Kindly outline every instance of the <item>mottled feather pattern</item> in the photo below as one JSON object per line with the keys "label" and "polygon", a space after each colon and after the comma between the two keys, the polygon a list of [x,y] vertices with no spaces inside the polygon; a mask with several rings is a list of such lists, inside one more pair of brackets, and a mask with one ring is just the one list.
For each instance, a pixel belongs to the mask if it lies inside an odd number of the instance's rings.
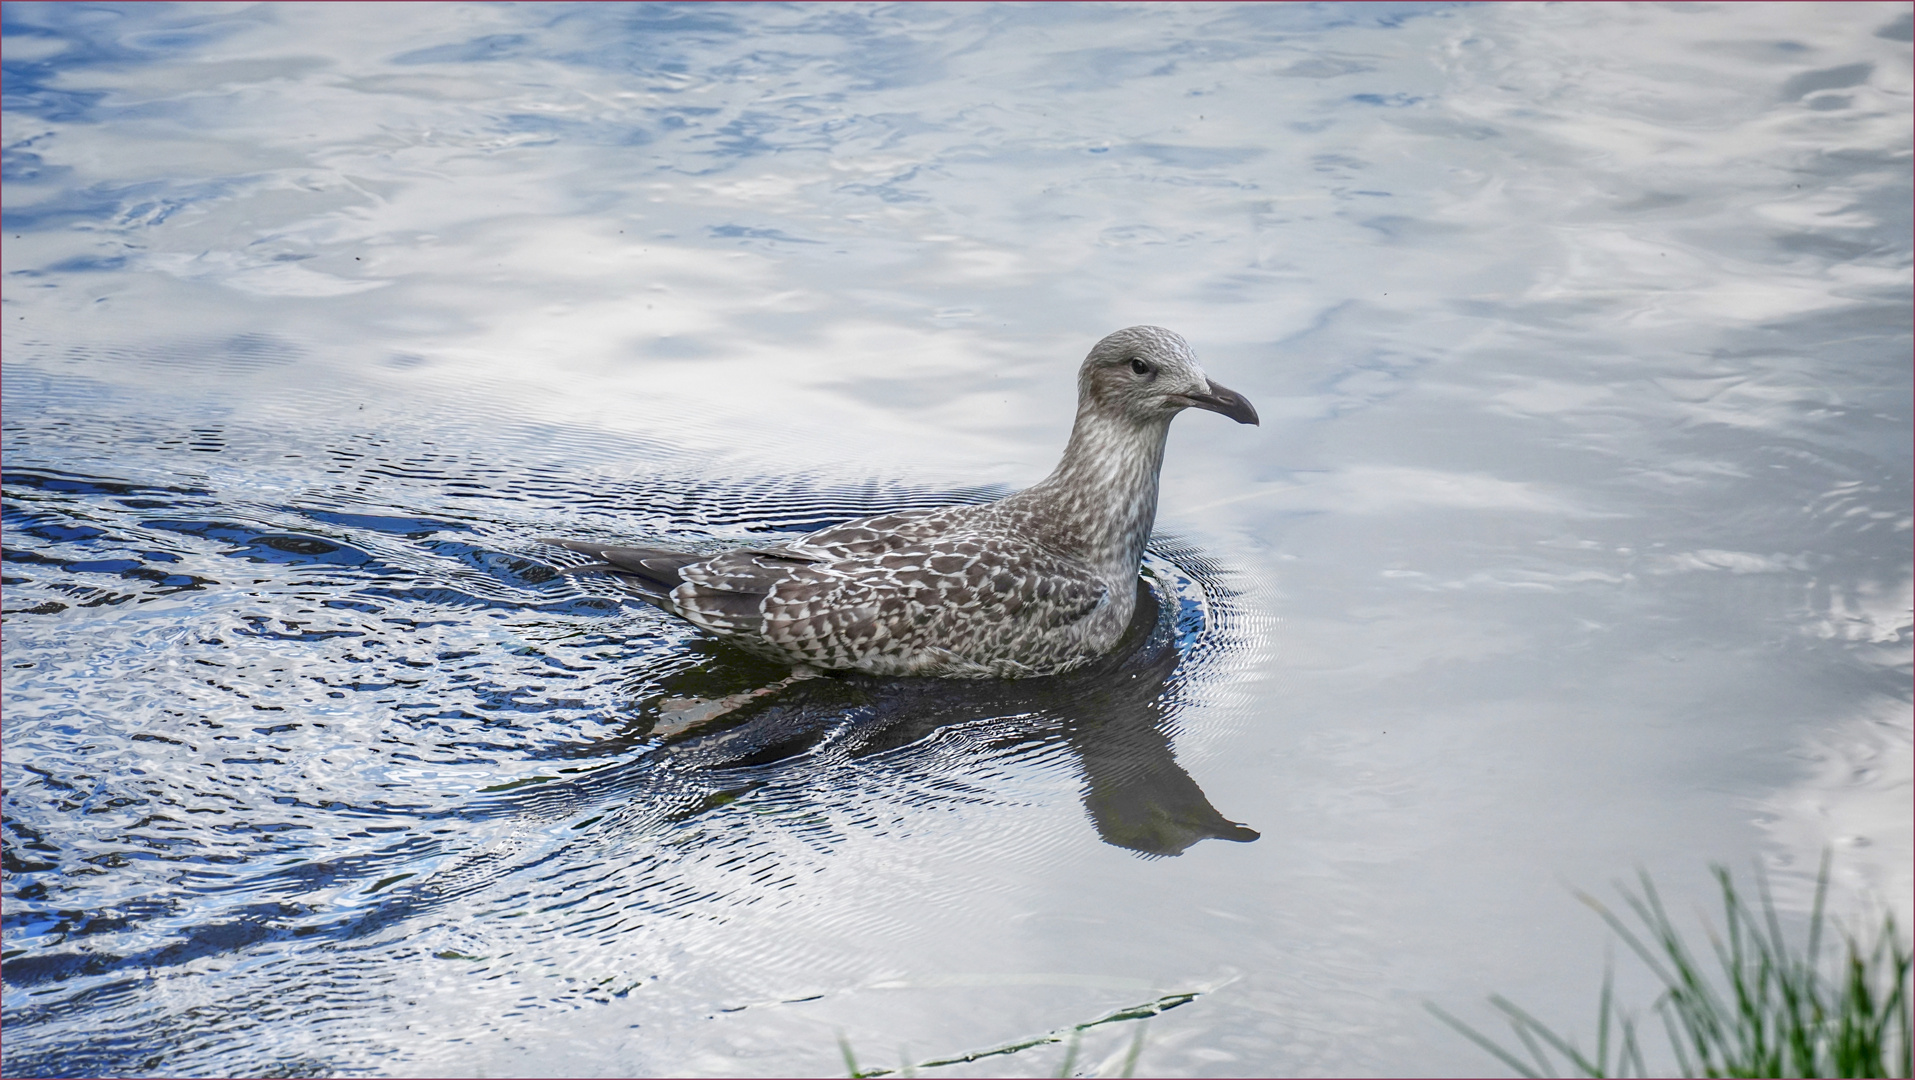
{"label": "mottled feather pattern", "polygon": [[[1059,629],[1097,632],[1103,620],[1085,621],[1111,591],[1103,580],[1010,532],[1001,503],[880,516],[845,523],[781,547],[730,552],[685,569],[685,583],[670,592],[671,608],[692,623],[717,633],[750,637],[740,642],[781,659],[822,668],[852,668],[882,674],[913,674],[930,666],[953,669],[944,673],[1007,677],[1060,668],[1066,658],[1097,654],[1092,643]],[[1108,605],[1118,632],[1128,623],[1130,605]]]}
{"label": "mottled feather pattern", "polygon": [[567,571],[602,570],[619,574],[648,600],[751,651],[798,665],[884,674],[1011,678],[1067,671],[1105,653],[1120,638],[1136,606],[1135,582],[1156,509],[1159,471],[1170,418],[1193,404],[1254,424],[1249,403],[1206,379],[1180,337],[1159,328],[1140,327],[1112,334],[1097,345],[1080,370],[1079,409],[1064,459],[1048,479],[996,502],[890,513],[835,525],[791,542],[699,556],[659,549],[606,547],[578,541],[551,541],[606,561]]}

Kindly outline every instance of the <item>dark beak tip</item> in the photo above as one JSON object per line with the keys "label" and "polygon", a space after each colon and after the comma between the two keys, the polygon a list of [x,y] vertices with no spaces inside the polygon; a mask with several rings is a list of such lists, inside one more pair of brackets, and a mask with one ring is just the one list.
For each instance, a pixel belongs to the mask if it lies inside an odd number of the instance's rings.
{"label": "dark beak tip", "polygon": [[1260,427],[1260,419],[1254,407],[1240,394],[1211,380],[1208,385],[1207,400],[1191,399],[1199,406],[1219,413],[1242,424]]}

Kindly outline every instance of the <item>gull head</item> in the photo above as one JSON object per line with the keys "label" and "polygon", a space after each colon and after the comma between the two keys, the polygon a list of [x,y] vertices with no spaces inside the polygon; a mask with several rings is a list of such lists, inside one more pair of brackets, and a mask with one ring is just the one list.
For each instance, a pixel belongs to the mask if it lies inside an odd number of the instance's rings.
{"label": "gull head", "polygon": [[1080,412],[1086,410],[1138,424],[1163,424],[1183,409],[1194,407],[1219,413],[1241,423],[1258,425],[1257,412],[1245,398],[1208,378],[1181,335],[1155,326],[1135,326],[1109,334],[1095,345],[1083,363],[1079,376]]}

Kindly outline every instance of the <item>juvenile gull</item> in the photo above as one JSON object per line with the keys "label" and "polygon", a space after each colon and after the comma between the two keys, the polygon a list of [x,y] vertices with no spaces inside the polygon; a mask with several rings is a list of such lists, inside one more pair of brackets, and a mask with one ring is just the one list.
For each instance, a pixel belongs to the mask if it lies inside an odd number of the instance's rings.
{"label": "juvenile gull", "polygon": [[1116,645],[1133,615],[1141,558],[1154,521],[1162,459],[1170,421],[1186,407],[1206,409],[1254,426],[1258,415],[1246,399],[1207,378],[1181,336],[1159,327],[1140,326],[1114,332],[1097,343],[1079,369],[1076,421],[1060,464],[1040,483],[991,503],[906,511],[854,520],[781,544],[741,548],[716,555],[565,540],[546,540],[602,561],[563,571],[612,573],[649,602],[757,654],[804,667],[880,674],[977,678],[1016,678],[1060,673],[1085,664]]}

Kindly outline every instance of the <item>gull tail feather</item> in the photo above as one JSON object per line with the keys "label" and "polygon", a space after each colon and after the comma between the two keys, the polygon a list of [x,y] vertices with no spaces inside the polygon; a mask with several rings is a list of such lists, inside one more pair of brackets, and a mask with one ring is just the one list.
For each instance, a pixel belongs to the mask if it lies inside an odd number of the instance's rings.
{"label": "gull tail feather", "polygon": [[710,558],[709,554],[690,553],[659,548],[610,546],[596,543],[540,537],[540,542],[566,548],[602,561],[596,563],[559,568],[561,573],[570,574],[600,572],[617,576],[643,593],[662,598],[683,581],[680,571],[686,566]]}

